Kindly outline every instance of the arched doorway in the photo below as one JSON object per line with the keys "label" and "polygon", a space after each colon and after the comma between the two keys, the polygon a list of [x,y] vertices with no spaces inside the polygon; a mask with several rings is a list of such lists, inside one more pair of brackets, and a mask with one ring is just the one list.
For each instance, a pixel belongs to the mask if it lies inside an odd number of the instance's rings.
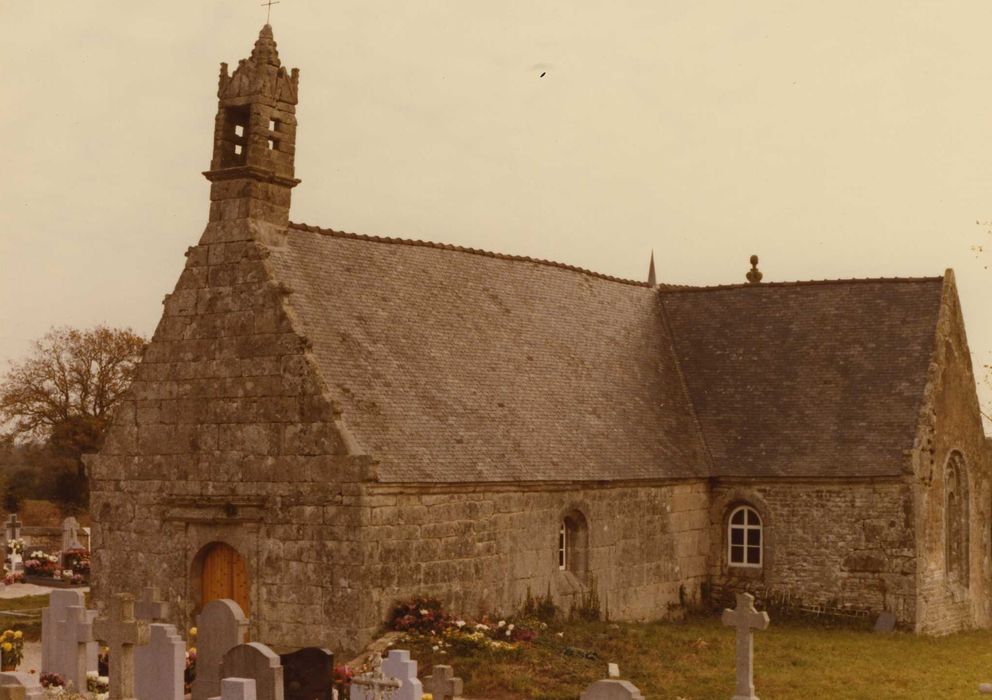
{"label": "arched doorway", "polygon": [[213,600],[226,598],[233,600],[241,607],[246,616],[250,615],[249,598],[249,582],[247,565],[243,557],[230,545],[220,542],[216,542],[207,546],[202,555],[201,582],[199,608]]}

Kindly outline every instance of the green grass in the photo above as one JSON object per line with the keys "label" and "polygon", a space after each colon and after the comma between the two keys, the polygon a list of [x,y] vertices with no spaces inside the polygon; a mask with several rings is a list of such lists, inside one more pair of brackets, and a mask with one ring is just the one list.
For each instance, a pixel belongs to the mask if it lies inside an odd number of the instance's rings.
{"label": "green grass", "polygon": [[[403,642],[420,662],[422,675],[427,675],[434,663],[451,664],[466,683],[465,696],[490,700],[574,700],[588,684],[605,676],[607,661],[617,661],[623,677],[637,685],[646,697],[661,700],[728,700],[734,691],[734,630],[722,626],[717,618],[697,617],[685,621],[641,624],[581,623],[553,626],[538,639],[514,652],[495,653],[476,651],[463,655],[434,653],[428,640]],[[992,681],[992,631],[977,631],[936,638],[900,633],[880,635],[862,629],[821,627],[794,621],[774,623],[767,631],[755,633],[755,679],[757,695],[765,700],[828,698],[837,699],[935,699],[976,697],[978,682]],[[592,652],[596,658],[585,658],[583,652]]]}
{"label": "green grass", "polygon": [[[41,609],[48,606],[49,595],[34,595],[8,599],[0,599],[0,632],[9,629],[23,631],[26,639],[33,641],[40,639],[41,633]],[[20,613],[16,615],[5,614],[9,612]]]}

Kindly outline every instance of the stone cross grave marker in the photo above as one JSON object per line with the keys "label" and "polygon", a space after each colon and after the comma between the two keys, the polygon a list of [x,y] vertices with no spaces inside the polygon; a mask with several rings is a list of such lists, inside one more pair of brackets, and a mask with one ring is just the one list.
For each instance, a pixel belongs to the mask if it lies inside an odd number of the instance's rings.
{"label": "stone cross grave marker", "polygon": [[[76,642],[67,638],[64,631],[71,608],[84,608],[85,598],[83,592],[76,590],[55,590],[50,594],[49,606],[42,611],[42,649],[41,670],[67,676],[71,675],[72,669],[76,662]],[[98,647],[95,640],[85,644],[86,656],[86,666],[88,670],[96,670]],[[86,611],[87,621],[92,622],[95,616],[95,611]]]}
{"label": "stone cross grave marker", "polygon": [[185,643],[173,625],[153,623],[149,626],[149,641],[147,645],[136,647],[134,651],[134,687],[135,695],[138,700],[184,700]]}
{"label": "stone cross grave marker", "polygon": [[431,693],[433,700],[453,700],[461,695],[463,691],[463,683],[462,679],[454,676],[453,667],[446,665],[435,665],[432,670],[432,675],[424,679],[424,689]]}
{"label": "stone cross grave marker", "polygon": [[382,668],[383,662],[381,655],[377,651],[370,656],[372,669],[370,673],[355,677],[351,680],[351,689],[349,693],[350,700],[382,700],[393,697],[393,693],[400,687],[400,682],[396,679],[385,676]]}
{"label": "stone cross grave marker", "polygon": [[[4,552],[5,562],[8,555],[7,549],[8,543],[14,540],[21,539],[21,530],[23,523],[18,520],[16,513],[12,513],[9,517],[4,526]],[[11,571],[20,570],[23,566],[23,556],[20,554],[9,554],[11,567]]]}
{"label": "stone cross grave marker", "polygon": [[40,685],[38,676],[25,672],[4,672],[0,674],[0,688],[11,687],[21,688],[25,691],[24,700],[42,700],[46,697],[44,688]]}
{"label": "stone cross grave marker", "polygon": [[221,665],[221,678],[254,679],[257,700],[284,700],[284,686],[283,669],[278,656],[264,644],[254,642],[236,646],[224,654]]}
{"label": "stone cross grave marker", "polygon": [[284,687],[284,700],[331,700],[333,688],[333,672],[334,658],[333,653],[326,649],[314,647],[307,647],[290,653],[279,655],[283,669]]}
{"label": "stone cross grave marker", "polygon": [[417,661],[410,659],[410,652],[406,650],[394,650],[389,651],[388,655],[384,661],[382,667],[384,674],[397,679],[401,684],[399,690],[394,694],[395,700],[422,700],[423,690],[422,682],[417,678]]}
{"label": "stone cross grave marker", "polygon": [[98,619],[94,625],[94,635],[109,647],[109,700],[132,700],[134,696],[134,647],[149,643],[149,627],[146,621],[136,619],[134,615],[134,596],[128,593],[118,593],[111,598],[108,618]]}
{"label": "stone cross grave marker", "polygon": [[218,599],[207,603],[197,618],[197,673],[192,688],[192,700],[207,700],[221,694],[221,665],[224,655],[231,649],[242,644],[247,640],[248,620],[240,607],[235,601],[228,599]]}
{"label": "stone cross grave marker", "polygon": [[85,688],[87,671],[97,669],[91,664],[92,656],[91,650],[96,644],[93,627],[93,613],[83,607],[74,605],[66,608],[64,618],[58,625],[56,634],[59,650],[57,655],[60,660],[61,672],[67,682],[71,682],[75,688]]}
{"label": "stone cross grave marker", "polygon": [[755,694],[753,679],[753,629],[764,630],[769,626],[769,618],[767,612],[758,612],[754,607],[754,596],[747,593],[736,593],[736,610],[725,609],[722,615],[723,625],[736,627],[736,690],[732,700],[759,700]]}
{"label": "stone cross grave marker", "polygon": [[162,622],[168,617],[168,604],[161,599],[160,590],[156,587],[147,587],[143,593],[142,599],[135,602],[135,617],[140,620],[144,620],[155,623]]}
{"label": "stone cross grave marker", "polygon": [[257,700],[256,685],[254,679],[234,678],[226,678],[221,681],[221,695],[209,700]]}

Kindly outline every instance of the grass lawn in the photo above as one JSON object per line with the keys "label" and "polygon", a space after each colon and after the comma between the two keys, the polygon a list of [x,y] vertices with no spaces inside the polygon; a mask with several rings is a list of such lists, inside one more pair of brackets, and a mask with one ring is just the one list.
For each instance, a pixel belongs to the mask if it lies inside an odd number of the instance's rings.
{"label": "grass lawn", "polygon": [[[429,638],[410,639],[395,646],[410,649],[426,676],[434,663],[451,664],[466,683],[465,695],[474,699],[501,700],[575,700],[590,682],[605,677],[607,661],[617,661],[623,678],[634,682],[648,699],[729,700],[734,691],[734,631],[714,617],[694,617],[685,621],[640,624],[582,623],[554,625],[534,641],[510,652],[473,651],[459,654],[454,648],[443,655],[433,650]],[[978,682],[992,681],[992,631],[971,632],[936,638],[900,633],[881,635],[860,629],[823,627],[795,621],[773,622],[769,630],[755,633],[755,691],[764,700],[843,698],[873,700],[893,698],[935,699],[976,697]]]}

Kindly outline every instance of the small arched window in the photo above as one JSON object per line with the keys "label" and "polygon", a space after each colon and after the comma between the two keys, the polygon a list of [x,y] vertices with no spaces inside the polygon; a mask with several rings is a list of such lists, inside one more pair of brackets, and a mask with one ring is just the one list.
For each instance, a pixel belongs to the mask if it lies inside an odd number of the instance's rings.
{"label": "small arched window", "polygon": [[588,568],[588,528],[586,520],[583,514],[577,510],[571,512],[564,516],[559,525],[558,540],[558,568],[562,571],[568,571],[580,577],[584,576]]}
{"label": "small arched window", "polygon": [[730,566],[747,567],[762,567],[762,524],[761,519],[756,510],[749,506],[743,505],[733,510],[728,521],[728,562]]}
{"label": "small arched window", "polygon": [[949,458],[944,472],[945,502],[945,562],[948,578],[961,584],[967,586],[969,581],[969,489],[967,470],[963,455],[955,450]]}

